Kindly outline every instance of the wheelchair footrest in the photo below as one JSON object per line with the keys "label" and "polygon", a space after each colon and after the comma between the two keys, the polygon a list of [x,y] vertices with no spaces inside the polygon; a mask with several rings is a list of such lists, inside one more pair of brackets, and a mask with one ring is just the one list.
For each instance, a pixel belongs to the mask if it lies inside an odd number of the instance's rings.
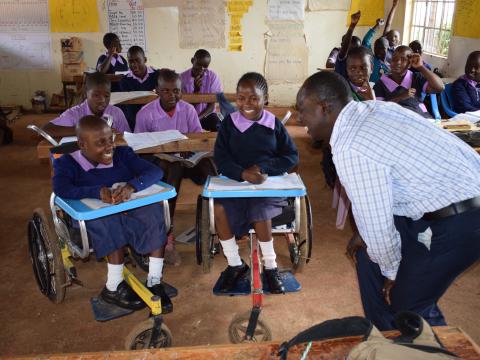
{"label": "wheelchair footrest", "polygon": [[104,322],[128,315],[134,312],[134,310],[127,309],[111,304],[107,303],[99,297],[94,297],[90,300],[92,307],[94,317],[96,321]]}
{"label": "wheelchair footrest", "polygon": [[[249,271],[237,281],[236,287],[230,292],[224,293],[219,291],[220,284],[223,282],[223,273],[221,274],[214,287],[213,290],[214,295],[221,296],[228,296],[247,295],[251,294],[250,275],[250,271]],[[300,291],[301,285],[290,271],[280,271],[280,276],[284,284],[287,293]],[[265,294],[270,294],[267,282],[263,273],[262,274],[263,290]]]}

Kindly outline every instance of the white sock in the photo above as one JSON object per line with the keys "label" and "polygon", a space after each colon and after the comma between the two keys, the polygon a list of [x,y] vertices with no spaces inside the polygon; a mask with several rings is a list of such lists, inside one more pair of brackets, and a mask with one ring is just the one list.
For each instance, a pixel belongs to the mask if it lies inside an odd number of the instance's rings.
{"label": "white sock", "polygon": [[271,241],[259,241],[259,243],[263,257],[264,265],[265,269],[272,269],[277,267],[276,259],[276,255],[274,249],[273,243],[273,239],[269,240]]}
{"label": "white sock", "polygon": [[227,240],[220,240],[220,242],[222,246],[225,257],[226,255],[228,265],[231,266],[237,266],[242,265],[242,260],[239,254],[238,247],[235,237],[232,238]]}
{"label": "white sock", "polygon": [[149,257],[149,272],[147,278],[147,286],[151,287],[152,286],[158,284],[160,284],[162,276],[163,268],[164,258]]}
{"label": "white sock", "polygon": [[123,269],[124,265],[122,264],[112,264],[108,263],[108,268],[107,277],[106,288],[110,291],[116,291],[119,284],[124,280],[123,275]]}

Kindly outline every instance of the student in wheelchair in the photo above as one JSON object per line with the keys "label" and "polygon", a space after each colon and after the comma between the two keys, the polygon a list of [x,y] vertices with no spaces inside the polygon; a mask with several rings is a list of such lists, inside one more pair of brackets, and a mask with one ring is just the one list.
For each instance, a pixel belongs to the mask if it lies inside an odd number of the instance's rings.
{"label": "student in wheelchair", "polygon": [[[133,192],[141,191],[161,180],[163,175],[162,170],[149,162],[138,157],[131,148],[124,146],[115,148],[112,130],[101,117],[89,115],[81,118],[76,127],[76,131],[80,150],[61,157],[54,162],[53,190],[56,195],[68,199],[97,198],[107,203],[116,204],[128,200]],[[123,278],[124,254],[124,246],[129,245],[141,254],[149,254],[149,268],[146,287],[154,294],[161,298],[162,314],[173,311],[173,306],[161,282],[163,266],[164,247],[166,240],[166,230],[162,204],[153,204],[124,212],[88,221],[86,228],[97,258],[107,257],[108,264],[107,281],[100,295],[105,302],[129,309],[136,310],[143,308],[145,304],[140,298],[126,283]],[[121,182],[126,184],[111,190],[112,185]]]}
{"label": "student in wheelchair", "polygon": [[[268,84],[261,74],[251,72],[243,75],[238,82],[236,103],[238,110],[229,115],[223,120],[218,133],[214,151],[214,159],[220,173],[234,180],[260,184],[269,176],[281,175],[298,165],[298,155],[296,147],[282,123],[271,113],[263,109],[268,100]],[[216,228],[228,265],[224,272],[223,282],[220,286],[220,292],[230,292],[235,286],[237,281],[248,271],[248,267],[239,254],[236,238],[247,234],[252,224],[259,242],[263,259],[264,271],[271,293],[284,293],[285,289],[278,271],[273,243],[271,220],[281,214],[283,209],[287,204],[287,198],[224,198],[215,200],[214,213]]]}

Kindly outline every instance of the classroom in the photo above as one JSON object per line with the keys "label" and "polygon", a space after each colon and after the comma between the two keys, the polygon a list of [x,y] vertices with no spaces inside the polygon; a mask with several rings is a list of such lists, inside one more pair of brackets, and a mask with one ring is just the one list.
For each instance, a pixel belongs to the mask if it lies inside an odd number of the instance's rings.
{"label": "classroom", "polygon": [[0,358],[102,357],[184,359],[295,359],[480,358],[480,9],[480,1],[463,0],[0,0],[0,181],[4,205],[0,209],[0,251],[4,256],[2,268]]}

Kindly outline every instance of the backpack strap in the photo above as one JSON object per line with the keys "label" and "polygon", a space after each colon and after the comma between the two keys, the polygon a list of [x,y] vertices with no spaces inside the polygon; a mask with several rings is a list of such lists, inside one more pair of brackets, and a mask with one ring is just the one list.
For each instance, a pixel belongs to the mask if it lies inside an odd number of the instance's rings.
{"label": "backpack strap", "polygon": [[278,354],[281,360],[286,360],[290,348],[295,345],[312,341],[317,341],[341,337],[354,336],[364,336],[370,333],[373,326],[370,321],[362,317],[353,316],[340,319],[328,320],[304,330],[288,341],[281,344]]}

